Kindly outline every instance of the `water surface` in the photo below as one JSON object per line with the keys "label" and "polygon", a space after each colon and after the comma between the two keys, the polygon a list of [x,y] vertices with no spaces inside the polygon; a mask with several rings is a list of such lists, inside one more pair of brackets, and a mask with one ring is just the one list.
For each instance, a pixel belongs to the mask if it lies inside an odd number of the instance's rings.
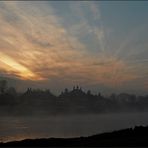
{"label": "water surface", "polygon": [[121,113],[119,114],[109,114],[87,115],[78,115],[64,116],[60,116],[28,117],[1,117],[0,120],[0,141],[5,141],[20,140],[28,138],[41,138],[60,137],[64,138],[67,137],[72,137],[87,136],[100,133],[107,132],[120,129],[131,127],[133,127],[136,125],[148,125],[148,113]]}

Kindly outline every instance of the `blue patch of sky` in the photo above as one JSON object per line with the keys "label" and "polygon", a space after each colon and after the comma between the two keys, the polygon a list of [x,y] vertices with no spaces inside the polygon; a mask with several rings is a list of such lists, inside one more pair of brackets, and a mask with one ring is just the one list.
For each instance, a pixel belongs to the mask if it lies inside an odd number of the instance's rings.
{"label": "blue patch of sky", "polygon": [[148,11],[148,2],[143,2],[145,1],[140,2],[136,1],[135,2],[129,1],[115,1],[111,2],[111,1],[106,2],[100,1],[99,3],[103,21],[107,26],[110,26],[116,29],[116,30],[128,31],[134,27],[138,25],[144,24],[146,23],[147,25],[148,21],[147,17]]}
{"label": "blue patch of sky", "polygon": [[[98,44],[99,45],[98,41],[94,33],[89,30],[90,29],[94,30],[92,29],[95,27],[101,28],[100,27],[100,20],[95,20],[93,15],[90,9],[90,4],[92,3],[80,2],[79,1],[80,6],[78,9],[80,8],[82,10],[80,10],[81,12],[77,12],[77,8],[75,8],[79,5],[74,5],[78,3],[79,2],[75,2],[71,1],[70,2],[66,1],[67,2],[62,1],[57,3],[58,2],[52,2],[51,0],[50,4],[54,9],[56,15],[59,17],[60,21],[60,22],[64,27],[70,34],[75,36],[79,41],[85,45],[89,52],[94,52],[99,50]],[[84,22],[84,26],[80,26],[80,28],[78,29],[74,27],[80,25]],[[78,14],[82,12],[82,15],[80,14]]]}
{"label": "blue patch of sky", "polygon": [[126,56],[127,53],[126,53],[129,47],[130,48],[134,51],[142,50],[142,48],[146,50],[145,51],[145,54],[140,58],[144,58],[148,53],[148,49],[147,51],[145,48],[145,44],[147,43],[148,33],[147,27],[148,25],[148,21],[147,17],[148,13],[148,2],[146,1],[100,1],[99,4],[100,5],[101,17],[103,24],[104,28],[108,28],[112,31],[111,32],[108,38],[109,38],[109,42],[110,44],[114,44],[114,49],[112,49],[112,51],[117,50],[123,42],[129,38],[129,42],[127,46],[125,46],[126,50],[121,51],[120,56]]}
{"label": "blue patch of sky", "polygon": [[[98,45],[100,44],[95,34],[87,29],[87,25],[93,30],[95,27],[99,29],[101,29],[101,25],[103,25],[103,27],[105,34],[110,29],[110,33],[106,35],[105,41],[106,40],[105,44],[108,44],[109,49],[104,49],[106,50],[110,50],[111,53],[115,53],[125,41],[129,38],[129,43],[124,44],[128,44],[120,51],[119,56],[126,57],[126,56],[128,49],[138,52],[136,51],[141,50],[146,50],[143,53],[147,53],[148,55],[145,45],[147,41],[148,35],[148,31],[146,30],[148,23],[147,14],[148,16],[148,2],[146,1],[93,1],[93,2],[100,12],[101,14],[101,20],[99,19],[94,19],[94,17],[90,8],[91,2],[63,1],[53,2],[55,1],[50,1],[50,5],[54,8],[55,12],[56,15],[60,18],[60,22],[68,32],[75,36],[75,37],[87,47],[88,51],[92,52],[93,53],[101,51],[101,47]],[[84,25],[85,26],[80,28],[80,30],[73,30],[73,27],[77,25],[83,23],[81,22],[85,21]],[[76,8],[75,10],[75,8],[79,2],[80,6],[79,4],[81,10],[82,14],[82,17],[79,11],[78,13]],[[144,55],[140,57],[145,59],[145,54]]]}

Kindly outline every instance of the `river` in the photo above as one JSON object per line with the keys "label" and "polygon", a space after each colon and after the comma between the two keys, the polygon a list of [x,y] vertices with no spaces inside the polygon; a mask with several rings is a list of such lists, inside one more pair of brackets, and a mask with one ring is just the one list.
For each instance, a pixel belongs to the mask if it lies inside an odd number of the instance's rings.
{"label": "river", "polygon": [[32,116],[28,117],[1,117],[0,120],[0,141],[6,142],[7,141],[20,140],[30,138],[34,139],[35,138],[40,138],[61,137],[63,138],[68,137],[72,137],[87,136],[101,133],[106,132],[108,132],[125,128],[133,127],[136,125],[148,125],[148,113],[146,112],[144,113],[123,113],[109,114],[87,115],[82,115],[60,116],[52,116],[36,117]]}

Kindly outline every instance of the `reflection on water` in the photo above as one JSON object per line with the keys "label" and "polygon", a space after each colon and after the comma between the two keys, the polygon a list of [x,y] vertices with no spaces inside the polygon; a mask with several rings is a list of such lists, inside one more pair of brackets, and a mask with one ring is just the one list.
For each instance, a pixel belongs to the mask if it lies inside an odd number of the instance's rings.
{"label": "reflection on water", "polygon": [[129,114],[113,114],[91,115],[59,116],[52,117],[54,116],[42,117],[1,117],[0,120],[0,141],[5,141],[20,140],[28,138],[35,138],[56,137],[69,137],[86,136],[104,132],[116,130],[124,128],[133,127],[136,125],[147,125],[148,123],[148,113],[133,113]]}

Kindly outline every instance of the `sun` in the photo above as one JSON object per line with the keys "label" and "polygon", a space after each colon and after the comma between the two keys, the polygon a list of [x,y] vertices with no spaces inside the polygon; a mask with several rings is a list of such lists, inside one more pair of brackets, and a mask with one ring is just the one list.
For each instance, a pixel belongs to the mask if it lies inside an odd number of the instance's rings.
{"label": "sun", "polygon": [[6,65],[7,65],[5,68],[5,70],[9,72],[14,71],[18,77],[22,78],[20,79],[29,80],[40,80],[44,79],[40,76],[36,74],[23,65],[22,65],[10,57],[2,53],[0,53],[0,61]]}

